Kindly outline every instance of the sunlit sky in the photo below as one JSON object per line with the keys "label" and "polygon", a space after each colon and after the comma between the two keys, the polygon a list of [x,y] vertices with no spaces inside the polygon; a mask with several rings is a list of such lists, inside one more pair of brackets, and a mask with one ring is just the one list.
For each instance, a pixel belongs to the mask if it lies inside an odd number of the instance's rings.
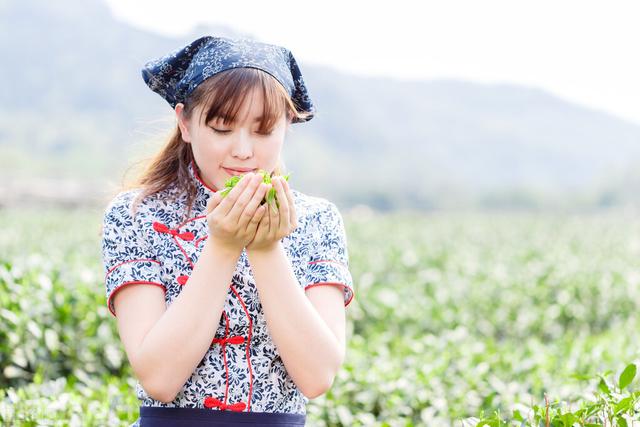
{"label": "sunlit sky", "polygon": [[569,101],[607,112],[640,124],[640,58],[638,44],[640,40],[640,1],[544,0],[494,0],[398,1],[390,2],[325,0],[320,2],[245,0],[241,1],[185,0],[177,1],[147,0],[107,0],[116,18],[143,29],[167,35],[183,35],[199,23],[221,24],[269,43],[279,44],[292,50],[303,70],[305,65],[321,64],[359,75],[380,75],[403,79],[455,78],[484,83],[513,83],[542,88]]}

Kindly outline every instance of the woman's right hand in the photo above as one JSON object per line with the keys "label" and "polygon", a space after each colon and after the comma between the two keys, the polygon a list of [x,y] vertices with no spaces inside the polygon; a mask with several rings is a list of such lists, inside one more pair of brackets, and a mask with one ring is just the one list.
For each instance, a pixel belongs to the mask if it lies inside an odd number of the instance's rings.
{"label": "woman's right hand", "polygon": [[209,231],[208,239],[212,243],[234,251],[242,251],[252,240],[255,236],[258,225],[267,209],[268,204],[260,205],[271,185],[263,183],[263,178],[260,174],[246,173],[223,199],[220,190],[212,196],[207,205],[207,219]]}

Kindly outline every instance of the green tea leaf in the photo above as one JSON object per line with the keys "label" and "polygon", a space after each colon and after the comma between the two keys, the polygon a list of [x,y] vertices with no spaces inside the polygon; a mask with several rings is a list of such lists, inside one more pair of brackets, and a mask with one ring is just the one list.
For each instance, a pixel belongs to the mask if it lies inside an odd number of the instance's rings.
{"label": "green tea leaf", "polygon": [[607,384],[605,379],[601,377],[600,381],[598,385],[598,389],[604,393],[608,395],[612,394],[611,393],[609,386]]}
{"label": "green tea leaf", "polygon": [[[277,191],[274,187],[270,188],[261,204],[267,203],[272,209],[275,214],[279,207],[279,203],[277,199]],[[243,176],[237,175],[226,180],[224,189],[220,191],[221,197],[226,197],[233,187],[235,187],[242,177]],[[255,172],[263,176],[263,182],[267,184],[272,184],[272,176],[266,171],[261,169]],[[290,173],[282,176],[287,182],[289,181]]]}
{"label": "green tea leaf", "polygon": [[616,405],[615,404],[614,411],[617,415],[618,413],[626,411],[631,408],[632,402],[633,404],[633,400],[631,397],[627,397],[620,400]]}
{"label": "green tea leaf", "polygon": [[637,369],[635,364],[632,363],[627,366],[620,375],[618,384],[620,389],[627,387],[633,380],[635,378]]}

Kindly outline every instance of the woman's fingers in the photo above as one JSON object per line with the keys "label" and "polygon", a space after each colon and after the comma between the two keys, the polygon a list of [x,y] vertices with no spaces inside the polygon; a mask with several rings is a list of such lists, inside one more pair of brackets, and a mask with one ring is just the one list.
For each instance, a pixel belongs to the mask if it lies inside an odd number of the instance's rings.
{"label": "woman's fingers", "polygon": [[248,225],[247,230],[250,234],[255,234],[256,230],[265,217],[265,214],[268,206],[264,205],[257,208],[255,212]]}
{"label": "woman's fingers", "polygon": [[248,223],[255,218],[255,214],[269,187],[269,185],[264,183],[260,183],[257,188],[252,197],[245,207],[241,215],[239,223],[242,229],[246,228]]}
{"label": "woman's fingers", "polygon": [[239,197],[245,189],[247,185],[251,180],[251,178],[254,174],[249,173],[244,175],[239,181],[220,202],[220,206],[221,216],[227,216],[234,206]]}
{"label": "woman's fingers", "polygon": [[279,206],[278,210],[279,216],[278,214],[279,220],[277,228],[277,235],[285,235],[288,233],[289,221],[289,204],[287,196],[284,189],[283,178],[279,177],[275,180],[277,181],[276,188],[277,195]]}
{"label": "woman's fingers", "polygon": [[206,210],[206,214],[208,214],[212,212],[220,203],[222,199],[220,192],[215,192],[209,200],[207,204]]}
{"label": "woman's fingers", "polygon": [[[247,205],[250,202],[259,186],[262,181],[262,176],[258,174],[252,174],[249,179],[245,189],[239,194],[233,207],[228,214],[228,218],[233,224],[237,224],[240,222],[242,213],[244,212]],[[252,217],[253,212],[251,214]]]}
{"label": "woman's fingers", "polygon": [[284,185],[287,197],[289,209],[289,219],[290,225],[294,230],[297,226],[297,221],[295,208],[295,204],[293,199],[293,195],[286,180],[282,180]]}

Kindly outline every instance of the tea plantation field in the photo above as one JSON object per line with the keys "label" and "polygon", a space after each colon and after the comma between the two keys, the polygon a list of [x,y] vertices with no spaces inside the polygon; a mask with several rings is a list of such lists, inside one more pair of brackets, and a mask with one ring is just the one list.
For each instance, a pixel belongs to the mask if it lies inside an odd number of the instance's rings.
{"label": "tea plantation field", "polygon": [[[355,298],[348,307],[348,358],[329,392],[308,404],[308,426],[557,426],[640,426],[640,380],[635,368],[640,363],[640,214],[617,211],[576,215],[503,213],[358,215],[344,215],[348,236],[351,269],[355,286]],[[0,209],[0,425],[28,425],[127,426],[138,417],[138,402],[134,394],[134,379],[118,337],[116,322],[106,309],[100,247],[101,210],[65,211],[44,208],[15,211]]]}

